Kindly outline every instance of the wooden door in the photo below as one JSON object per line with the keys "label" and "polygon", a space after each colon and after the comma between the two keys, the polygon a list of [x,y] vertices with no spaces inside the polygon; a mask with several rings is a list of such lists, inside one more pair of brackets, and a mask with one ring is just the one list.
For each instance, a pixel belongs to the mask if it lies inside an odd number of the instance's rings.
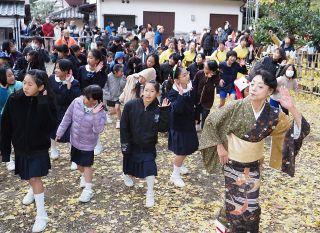
{"label": "wooden door", "polygon": [[174,36],[175,24],[175,13],[173,12],[159,12],[143,11],[143,25],[146,26],[147,26],[148,22],[152,24],[155,29],[157,25],[161,25],[164,26],[163,41],[165,41],[168,37],[173,36]]}
{"label": "wooden door", "polygon": [[222,27],[223,29],[225,22],[225,21],[229,21],[230,24],[232,29],[235,31],[239,30],[238,29],[238,15],[220,14],[210,14],[210,24],[209,24],[212,30],[215,31],[217,28]]}

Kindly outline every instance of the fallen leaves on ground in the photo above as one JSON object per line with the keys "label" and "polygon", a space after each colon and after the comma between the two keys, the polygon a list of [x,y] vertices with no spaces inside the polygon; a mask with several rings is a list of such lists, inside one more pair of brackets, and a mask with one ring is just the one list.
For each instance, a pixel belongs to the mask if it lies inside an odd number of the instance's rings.
{"label": "fallen leaves on ground", "polygon": [[[167,150],[167,140],[164,134],[160,134],[159,140],[157,161],[158,167],[158,175],[155,186],[156,204],[151,210],[144,207],[145,202],[146,184],[143,180],[135,180],[135,186],[131,188],[126,187],[121,179],[122,167],[122,157],[119,147],[119,131],[115,129],[115,124],[109,124],[101,137],[104,147],[104,152],[96,157],[94,167],[95,171],[93,180],[95,195],[90,203],[80,205],[78,198],[81,192],[79,185],[79,174],[75,171],[70,171],[69,148],[65,145],[59,145],[61,156],[58,160],[52,161],[52,170],[44,181],[45,185],[46,207],[50,219],[45,233],[68,232],[86,232],[90,233],[107,232],[214,232],[214,221],[223,203],[223,178],[218,175],[209,175],[205,172],[199,152],[188,157],[186,165],[191,173],[183,178],[187,184],[184,189],[175,188],[169,181],[174,155]],[[262,183],[260,199],[262,210],[260,226],[261,232],[266,233],[320,232],[320,185],[319,181],[320,121],[319,113],[320,99],[314,96],[305,94],[296,94],[298,104],[305,117],[310,121],[312,130],[301,150],[297,159],[297,171],[295,177],[291,178],[268,167],[268,159],[266,159],[262,176]],[[30,232],[36,213],[35,205],[23,206],[21,201],[28,188],[27,183],[22,181],[11,172],[6,171],[5,166],[1,164],[0,179],[0,232]]]}

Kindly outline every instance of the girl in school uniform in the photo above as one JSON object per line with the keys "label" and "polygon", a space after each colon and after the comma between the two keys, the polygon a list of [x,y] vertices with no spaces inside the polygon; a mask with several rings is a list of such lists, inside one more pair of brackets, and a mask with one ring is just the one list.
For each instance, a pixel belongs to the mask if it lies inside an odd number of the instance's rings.
{"label": "girl in school uniform", "polygon": [[[108,77],[105,71],[106,67],[103,61],[104,59],[102,54],[100,50],[94,49],[93,49],[88,52],[87,58],[87,62],[88,64],[84,66],[81,66],[79,70],[79,79],[81,90],[84,90],[84,88],[90,85],[98,85],[102,88],[104,88],[106,82],[108,78]],[[99,137],[96,147],[94,151],[95,155],[96,155],[100,154],[103,150]]]}
{"label": "girl in school uniform", "polygon": [[103,71],[105,70],[104,59],[102,54],[101,51],[97,50],[98,49],[93,49],[88,53],[87,58],[87,62],[88,64],[84,66],[81,66],[79,70],[79,80],[81,88],[81,90],[90,85],[96,84],[103,88],[107,80],[107,74]]}
{"label": "girl in school uniform", "polygon": [[1,136],[2,134],[1,151],[3,162],[8,162],[10,158],[11,146],[12,142],[15,153],[15,174],[19,174],[22,180],[28,181],[31,187],[23,199],[23,204],[27,205],[35,201],[37,212],[36,219],[31,232],[42,232],[46,227],[48,220],[44,205],[44,189],[42,180],[42,176],[46,176],[51,167],[49,155],[50,139],[49,141],[50,134],[56,126],[56,108],[54,102],[53,95],[48,85],[48,77],[45,71],[37,70],[31,70],[26,75],[23,82],[23,89],[18,91],[10,96],[4,109],[1,124]]}
{"label": "girl in school uniform", "polygon": [[[79,82],[73,77],[72,71],[73,65],[70,60],[66,59],[62,59],[57,62],[55,69],[55,73],[49,77],[49,85],[55,94],[56,99],[57,117],[58,122],[57,123],[57,127],[60,124],[66,111],[73,100],[81,95],[80,86]],[[50,157],[53,159],[57,159],[59,156],[59,150],[57,149],[57,145],[55,141],[56,133],[57,128],[52,132],[51,139],[51,148]],[[70,132],[70,127],[59,141],[60,142],[65,143],[69,142]],[[76,164],[71,165],[72,170],[77,169]]]}
{"label": "girl in school uniform", "polygon": [[92,179],[93,173],[92,166],[94,162],[94,151],[99,135],[103,131],[106,119],[106,115],[103,109],[103,90],[97,85],[90,85],[83,90],[83,95],[73,100],[66,112],[58,128],[56,135],[56,141],[61,139],[70,126],[71,157],[71,161],[77,164],[81,174],[80,181],[80,187],[84,188],[79,198],[79,201],[85,203],[90,201],[93,196],[92,183]]}
{"label": "girl in school uniform", "polygon": [[[1,67],[0,70],[0,120],[5,105],[7,101],[7,100],[11,94],[21,89],[23,86],[22,82],[18,81],[15,80],[15,77],[13,71],[10,67]],[[13,159],[10,155],[10,160],[11,161],[6,164],[8,172],[9,171],[13,171],[15,168],[15,164]],[[1,143],[1,139],[0,137],[0,141]]]}
{"label": "girl in school uniform", "polygon": [[187,155],[194,153],[198,148],[199,143],[195,126],[194,121],[195,109],[194,111],[195,99],[195,92],[193,89],[187,70],[182,68],[176,67],[173,71],[171,76],[174,80],[173,87],[169,93],[168,98],[171,103],[170,122],[170,126],[168,143],[168,147],[170,151],[174,152],[176,156],[174,162],[174,169],[170,179],[177,187],[184,187],[185,183],[181,178],[180,174],[185,174],[189,172],[183,163]]}
{"label": "girl in school uniform", "polygon": [[150,207],[154,206],[154,188],[155,176],[157,176],[156,155],[156,147],[158,136],[158,132],[166,132],[168,128],[169,107],[171,103],[165,98],[160,107],[157,97],[160,95],[160,88],[159,84],[152,80],[147,82],[143,91],[143,97],[129,101],[124,107],[123,113],[121,118],[120,131],[121,148],[123,155],[123,177],[125,185],[130,187],[135,184],[130,176],[146,179],[148,188],[146,196],[146,207],[150,208]]}

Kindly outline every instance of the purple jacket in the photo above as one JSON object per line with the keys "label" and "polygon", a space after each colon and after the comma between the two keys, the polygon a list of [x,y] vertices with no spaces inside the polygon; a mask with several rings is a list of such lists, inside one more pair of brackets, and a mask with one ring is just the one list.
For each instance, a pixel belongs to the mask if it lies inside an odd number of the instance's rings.
{"label": "purple jacket", "polygon": [[97,143],[99,135],[104,129],[106,119],[106,115],[104,111],[101,111],[95,114],[91,112],[87,114],[84,110],[83,95],[73,100],[73,101],[68,108],[57,131],[57,136],[62,137],[66,130],[71,125],[70,135],[70,139],[71,145],[80,150],[87,151],[93,151]]}

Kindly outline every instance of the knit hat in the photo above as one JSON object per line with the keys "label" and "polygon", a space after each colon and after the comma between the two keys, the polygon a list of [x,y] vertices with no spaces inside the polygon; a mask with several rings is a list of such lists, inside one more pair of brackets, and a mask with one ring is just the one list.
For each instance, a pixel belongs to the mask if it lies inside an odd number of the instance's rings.
{"label": "knit hat", "polygon": [[148,82],[152,80],[155,80],[156,78],[156,70],[153,68],[148,68],[144,70],[142,70],[142,71],[138,73],[138,75],[144,77],[146,80]]}
{"label": "knit hat", "polygon": [[114,59],[115,60],[119,59],[120,58],[124,58],[125,54],[123,53],[125,52],[120,51],[116,52]]}

